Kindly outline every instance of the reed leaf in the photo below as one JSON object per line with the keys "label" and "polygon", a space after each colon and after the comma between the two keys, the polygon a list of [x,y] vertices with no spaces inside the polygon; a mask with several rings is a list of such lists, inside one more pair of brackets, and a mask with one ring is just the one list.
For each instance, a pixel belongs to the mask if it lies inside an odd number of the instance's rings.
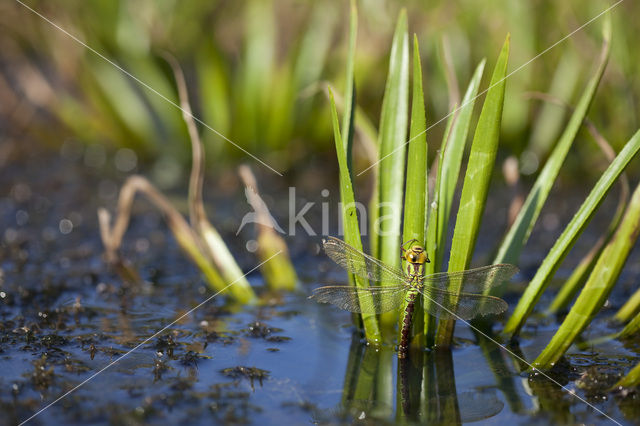
{"label": "reed leaf", "polygon": [[[363,250],[361,239],[358,215],[350,174],[347,164],[347,154],[340,132],[339,123],[333,93],[329,90],[332,119],[334,130],[334,137],[339,168],[340,191],[345,242],[360,251]],[[366,338],[369,342],[376,343],[380,342],[380,333],[377,318],[374,314],[362,314],[362,319]],[[369,284],[367,280],[349,273],[350,284],[360,287],[367,287]]]}
{"label": "reed leaf", "polygon": [[616,335],[616,338],[621,339],[625,339],[630,337],[640,332],[640,312],[635,315],[631,321]]}
{"label": "reed leaf", "polygon": [[434,252],[432,252],[434,272],[440,271],[442,267],[452,205],[456,187],[459,179],[459,175],[473,111],[486,60],[482,60],[476,68],[460,106],[452,115],[453,120],[449,131],[445,133],[441,149],[442,153],[437,178],[434,200],[437,211],[437,220]]}
{"label": "reed leaf", "polygon": [[[463,187],[453,239],[448,271],[452,272],[461,271],[467,269],[470,263],[479,230],[480,224],[486,201],[490,180],[493,170],[498,145],[505,89],[505,78],[509,53],[510,37],[507,36],[495,67],[491,80],[489,88],[475,132]],[[436,338],[436,345],[448,347],[451,342],[455,322],[455,318],[445,318],[439,322]],[[449,290],[457,294],[460,290],[458,283]]]}
{"label": "reed leaf", "polygon": [[625,388],[631,388],[636,387],[640,385],[640,362],[635,367],[630,370],[623,378],[614,385],[612,389]]}
{"label": "reed leaf", "polygon": [[[378,238],[378,257],[386,264],[396,268],[400,268],[400,249],[401,215],[403,204],[403,192],[405,172],[406,138],[408,119],[408,99],[409,57],[406,10],[402,9],[398,18],[392,44],[389,68],[381,114],[379,137],[380,152],[378,187],[377,222],[376,233],[370,238]],[[395,312],[390,312],[381,315],[381,325],[390,329],[397,320]]]}
{"label": "reed leaf", "polygon": [[522,296],[513,313],[505,326],[503,333],[513,338],[519,331],[549,283],[555,272],[593,216],[608,192],[627,165],[640,149],[640,132],[637,132],[625,145],[614,161],[610,165],[596,184],[589,195],[550,251]]}
{"label": "reed leaf", "polygon": [[634,315],[640,312],[640,288],[634,292],[634,293],[620,309],[614,316],[614,320],[620,323],[623,323],[627,321]]}
{"label": "reed leaf", "polygon": [[[427,219],[428,187],[427,156],[426,123],[422,77],[422,69],[417,36],[414,35],[413,58],[413,83],[410,132],[404,206],[403,241],[417,240],[420,245],[424,244]],[[422,309],[416,309],[412,323],[413,330],[422,330]],[[402,330],[402,325],[405,320],[407,303],[405,299],[402,308],[398,330]],[[420,346],[424,346],[424,342],[419,342]]]}

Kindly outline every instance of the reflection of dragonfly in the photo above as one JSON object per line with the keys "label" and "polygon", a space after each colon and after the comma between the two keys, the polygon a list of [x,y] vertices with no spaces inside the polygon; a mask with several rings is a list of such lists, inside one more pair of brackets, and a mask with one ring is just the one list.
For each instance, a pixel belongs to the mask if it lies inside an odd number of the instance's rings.
{"label": "reflection of dragonfly", "polygon": [[[331,303],[346,311],[370,314],[382,313],[396,309],[406,300],[406,313],[401,334],[398,357],[405,358],[408,348],[409,331],[415,299],[420,292],[425,298],[424,309],[434,316],[452,315],[465,320],[469,320],[479,315],[501,314],[509,307],[501,298],[481,294],[488,288],[508,280],[519,270],[515,266],[508,264],[497,264],[464,271],[448,273],[444,272],[424,276],[424,264],[429,262],[428,256],[421,246],[415,244],[405,251],[404,246],[417,240],[409,241],[402,246],[402,257],[407,263],[407,273],[389,266],[334,237],[329,237],[323,241],[324,250],[331,259],[348,271],[366,279],[383,283],[383,286],[372,286],[364,288],[351,286],[326,286],[315,289],[311,297],[322,303]],[[459,288],[461,292],[457,294],[447,290],[452,286]]]}

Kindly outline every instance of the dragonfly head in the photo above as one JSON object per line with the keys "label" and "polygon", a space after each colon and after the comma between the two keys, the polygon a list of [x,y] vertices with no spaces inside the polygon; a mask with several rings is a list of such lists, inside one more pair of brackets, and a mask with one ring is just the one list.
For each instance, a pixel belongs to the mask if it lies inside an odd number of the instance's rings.
{"label": "dragonfly head", "polygon": [[408,262],[414,264],[418,264],[431,263],[426,252],[422,246],[416,245],[409,248],[411,249],[406,250],[403,257]]}

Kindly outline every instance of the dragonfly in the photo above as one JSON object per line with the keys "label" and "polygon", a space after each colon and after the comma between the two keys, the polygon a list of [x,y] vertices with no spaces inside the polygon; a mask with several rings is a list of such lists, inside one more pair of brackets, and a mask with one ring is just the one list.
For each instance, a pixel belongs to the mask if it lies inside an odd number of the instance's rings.
{"label": "dragonfly", "polygon": [[[340,285],[323,286],[315,289],[310,297],[320,303],[330,303],[344,310],[356,313],[377,314],[397,309],[406,301],[405,313],[398,348],[398,358],[405,358],[408,351],[409,333],[415,301],[418,294],[425,297],[424,309],[435,317],[452,316],[458,319],[470,320],[478,316],[495,315],[502,313],[508,308],[507,303],[500,298],[484,294],[486,290],[509,280],[519,270],[516,266],[509,264],[496,264],[458,272],[444,272],[425,275],[423,266],[430,261],[424,248],[414,240],[406,241],[401,248],[401,256],[407,263],[406,273],[356,249],[338,238],[329,237],[323,240],[323,247],[327,255],[336,263],[349,272],[366,279],[381,283],[382,285],[363,287]],[[449,291],[452,287],[460,289],[459,293]]]}

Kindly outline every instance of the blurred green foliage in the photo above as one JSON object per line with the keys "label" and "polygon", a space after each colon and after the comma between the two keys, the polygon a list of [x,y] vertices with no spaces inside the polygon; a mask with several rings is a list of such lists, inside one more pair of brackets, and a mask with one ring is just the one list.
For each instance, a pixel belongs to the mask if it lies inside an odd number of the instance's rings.
{"label": "blurred green foliage", "polygon": [[[196,117],[278,170],[285,170],[317,153],[328,153],[332,148],[328,106],[321,89],[326,81],[344,88],[344,67],[348,45],[348,2],[333,0],[318,2],[298,0],[200,1],[152,0],[62,0],[54,3],[37,0],[26,4],[120,66],[170,100],[177,102],[172,75],[161,54],[166,51],[177,57],[186,71]],[[29,128],[37,137],[47,132],[47,144],[60,142],[50,135],[52,122],[60,125],[60,134],[85,141],[134,148],[141,158],[189,161],[189,143],[181,115],[175,107],[69,37],[17,2],[7,1],[0,6],[0,90],[3,120],[19,129]],[[355,78],[359,107],[370,119],[380,117],[380,108],[393,29],[400,7],[406,7],[410,31],[418,34],[423,62],[429,126],[449,113],[449,95],[442,60],[442,38],[450,46],[451,62],[460,81],[470,81],[475,65],[502,43],[505,33],[512,33],[512,56],[510,73],[611,5],[603,0],[514,2],[503,0],[475,2],[360,0],[359,49],[355,59]],[[526,97],[528,91],[550,92],[572,105],[578,100],[574,88],[584,86],[597,63],[599,26],[591,24],[508,78],[501,144],[521,158],[523,171],[534,174],[548,155],[548,148],[557,138],[566,111]],[[614,9],[612,59],[602,82],[602,96],[594,105],[589,116],[618,150],[632,132],[640,126],[638,115],[640,62],[632,46],[640,21],[628,18],[640,13],[638,2],[623,2]],[[202,129],[209,161],[216,164],[245,158],[246,154],[207,129]],[[595,144],[578,144],[577,153],[568,165],[591,170],[602,161]],[[445,121],[429,130],[432,138],[442,139]]]}

